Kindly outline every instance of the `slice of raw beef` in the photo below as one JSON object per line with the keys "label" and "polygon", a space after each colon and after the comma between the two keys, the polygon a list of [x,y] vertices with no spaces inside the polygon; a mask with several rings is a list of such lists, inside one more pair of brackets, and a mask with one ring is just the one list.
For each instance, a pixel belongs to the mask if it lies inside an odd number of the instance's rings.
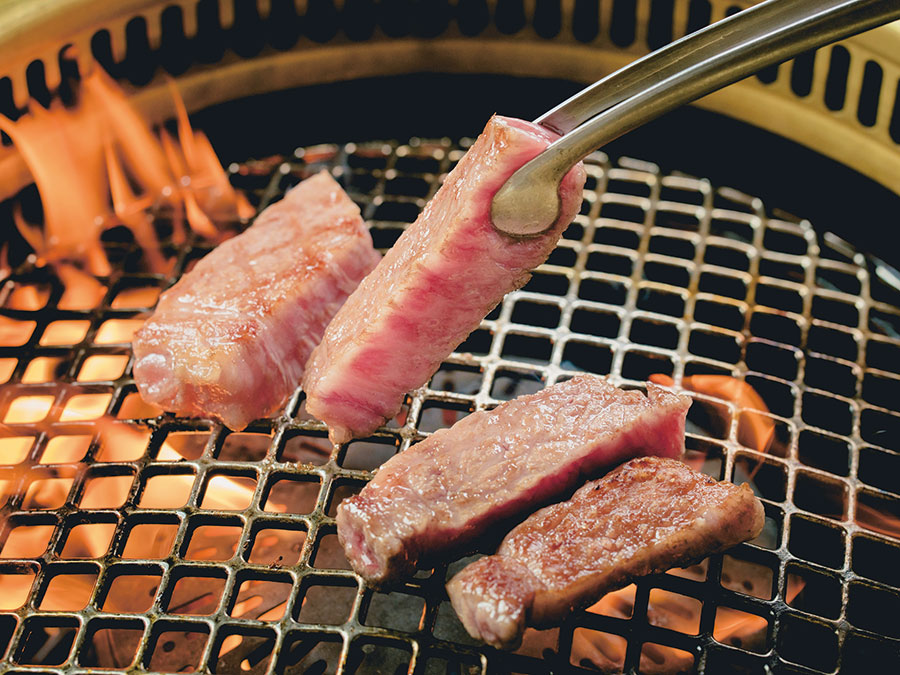
{"label": "slice of raw beef", "polygon": [[379,584],[414,570],[420,560],[449,549],[457,549],[508,518],[525,515],[556,498],[566,496],[588,478],[598,475],[600,470],[641,454],[681,457],[684,449],[684,422],[690,399],[648,383],[646,396],[640,391],[623,391],[599,376],[584,374],[532,394],[509,401],[492,410],[472,413],[448,429],[443,429],[386,462],[360,493],[343,501],[337,509],[338,534],[352,567],[371,584]]}
{"label": "slice of raw beef", "polygon": [[764,509],[747,484],[739,486],[710,478],[673,459],[646,457],[631,460],[603,478],[581,487],[570,500],[540,509],[508,534],[495,555],[479,559],[462,570],[447,585],[448,595],[469,634],[499,648],[515,648],[520,642],[525,626],[546,627],[560,624],[572,611],[591,605],[609,591],[628,585],[632,579],[689,563],[757,536],[764,525]]}
{"label": "slice of raw beef", "polygon": [[135,381],[144,400],[183,415],[214,416],[233,429],[241,429],[254,419],[272,414],[282,405],[301,380],[308,357],[324,333],[325,327],[351,292],[380,259],[355,203],[327,173],[322,172],[298,184],[279,202],[265,209],[245,232],[219,245],[160,297],[157,309],[133,338]]}
{"label": "slice of raw beef", "polygon": [[342,442],[368,434],[399,411],[406,393],[424,384],[447,357],[507,293],[526,284],[531,270],[546,260],[561,234],[580,208],[585,172],[580,163],[567,174],[560,187],[561,213],[558,222],[545,234],[529,239],[514,239],[493,229],[489,214],[493,196],[512,173],[547,147],[557,136],[535,124],[495,115],[414,223],[403,233],[375,270],[359,286],[329,326],[321,344],[313,351],[302,386],[307,393],[306,410],[328,424],[333,442]]}

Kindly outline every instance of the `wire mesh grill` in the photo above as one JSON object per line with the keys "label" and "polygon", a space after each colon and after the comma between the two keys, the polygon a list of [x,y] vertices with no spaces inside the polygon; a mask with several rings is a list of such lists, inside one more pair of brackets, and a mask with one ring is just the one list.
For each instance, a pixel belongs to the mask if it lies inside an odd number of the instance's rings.
{"label": "wire mesh grill", "polygon": [[[164,414],[139,400],[131,375],[130,337],[163,291],[210,248],[201,242],[166,250],[172,265],[165,274],[141,273],[139,249],[129,244],[107,244],[116,271],[76,296],[48,271],[26,267],[13,273],[0,292],[0,422],[0,492],[9,497],[0,514],[0,667],[23,672],[74,672],[93,667],[157,671],[266,672],[588,672],[598,667],[630,671],[851,672],[900,660],[900,581],[896,573],[900,559],[900,287],[889,271],[795,217],[767,211],[762,200],[629,158],[612,162],[599,152],[590,158],[583,208],[551,256],[522,290],[508,295],[426,385],[408,398],[400,415],[372,437],[332,449],[321,424],[307,416],[298,390],[278,417],[233,434],[219,424]],[[463,563],[450,561],[384,592],[371,591],[351,572],[338,544],[332,515],[341,499],[358,491],[386,458],[470,413],[584,370],[607,375],[618,385],[639,386],[653,373],[672,376],[729,375],[751,384],[766,405],[743,404],[696,392],[689,417],[688,449],[715,478],[752,483],[766,505],[767,525],[760,538],[690,569],[647,578],[607,608],[577,614],[557,631],[529,632],[524,646],[512,656],[480,647],[465,635],[446,598],[442,584]],[[378,248],[388,248],[415,217],[469,143],[415,139],[411,141],[319,146],[230,167],[232,179],[261,209],[306,175],[328,167],[361,206]],[[760,418],[775,428],[770,449],[761,454],[755,431]],[[690,625],[673,622],[665,607],[693,607]]]}

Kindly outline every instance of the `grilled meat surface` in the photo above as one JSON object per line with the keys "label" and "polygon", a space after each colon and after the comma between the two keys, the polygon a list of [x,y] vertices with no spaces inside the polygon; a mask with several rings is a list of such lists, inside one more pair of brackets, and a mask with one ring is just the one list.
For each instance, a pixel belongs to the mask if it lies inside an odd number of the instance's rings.
{"label": "grilled meat surface", "polygon": [[535,393],[509,401],[490,411],[475,412],[388,460],[362,492],[343,501],[337,509],[338,534],[352,567],[371,584],[381,584],[413,570],[422,558],[460,547],[509,517],[524,515],[555,498],[564,496],[598,471],[643,453],[680,458],[684,449],[684,422],[690,399],[648,383],[646,397],[641,391],[623,391],[599,376],[583,374]]}
{"label": "grilled meat surface", "polygon": [[494,116],[415,222],[400,237],[382,261],[351,296],[328,327],[325,336],[310,358],[302,388],[307,392],[307,410],[328,424],[332,441],[338,443],[369,434],[400,410],[405,393],[424,384],[451,352],[458,346],[505,294],[526,284],[531,270],[545,260],[580,206],[585,173],[580,163],[567,174],[560,187],[562,208],[559,220],[551,230],[536,238],[515,240],[492,229],[490,211],[492,197],[512,173],[547,147],[556,137],[552,132],[522,120]]}
{"label": "grilled meat surface", "polygon": [[574,610],[591,605],[609,591],[625,586],[634,578],[686,564],[758,536],[764,524],[764,508],[748,486],[716,481],[677,460],[655,457],[635,458],[602,478],[582,486],[570,500],[537,511],[507,535],[496,554],[480,559],[463,569],[446,586],[453,606],[470,635],[502,649],[518,647],[526,626],[545,627],[560,623]]}
{"label": "grilled meat surface", "polygon": [[309,356],[341,304],[380,259],[356,205],[325,171],[300,183],[279,202],[265,209],[245,232],[219,245],[161,297],[154,313],[136,334],[133,343],[135,357],[134,376],[143,399],[179,414],[217,417],[232,429],[241,429],[254,419],[274,413],[297,387]]}

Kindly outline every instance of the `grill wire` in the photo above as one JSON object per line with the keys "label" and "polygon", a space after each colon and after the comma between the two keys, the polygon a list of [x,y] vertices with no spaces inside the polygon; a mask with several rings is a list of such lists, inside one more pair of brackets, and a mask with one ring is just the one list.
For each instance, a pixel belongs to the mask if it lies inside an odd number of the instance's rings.
{"label": "grill wire", "polygon": [[[378,672],[590,672],[590,663],[572,652],[579,639],[602,633],[627,639],[622,669],[652,668],[653,644],[691,653],[696,672],[859,672],[900,661],[899,527],[878,514],[900,517],[900,293],[884,270],[837,239],[819,236],[804,220],[766,210],[762,200],[638,160],[591,156],[583,208],[551,256],[525,288],[506,297],[424,388],[412,393],[399,417],[371,438],[331,450],[323,426],[305,414],[299,390],[278,417],[233,434],[221,425],[147,410],[135,394],[127,338],[107,338],[109,321],[141,322],[152,307],[128,305],[129,291],[169,287],[210,246],[198,241],[169,251],[175,262],[168,274],[142,274],[133,244],[108,244],[115,267],[98,308],[62,309],[60,283],[45,271],[25,267],[13,273],[0,292],[0,318],[20,342],[0,348],[0,420],[4,420],[0,484],[11,497],[0,513],[0,583],[31,578],[30,591],[0,608],[0,669],[22,672],[79,672],[89,667],[265,673]],[[702,578],[665,573],[638,582],[630,618],[579,612],[556,633],[543,634],[513,656],[480,647],[464,634],[444,594],[445,564],[385,592],[369,591],[350,570],[337,544],[333,516],[338,501],[359,490],[387,457],[470,412],[555,382],[580,369],[607,375],[618,385],[640,386],[650,374],[726,374],[743,379],[758,391],[770,411],[749,412],[730,402],[694,392],[686,446],[716,478],[753,482],[766,507],[766,528],[758,540],[707,560]],[[361,206],[378,248],[387,249],[422,207],[469,143],[416,139],[394,142],[319,146],[230,167],[231,178],[262,209],[307,175],[328,167]],[[651,588],[703,603],[694,635],[665,628],[647,609]],[[755,640],[715,639],[724,608],[762,618],[766,627]],[[80,377],[89,358],[124,355],[122,374],[99,382]],[[104,533],[91,557],[74,558],[65,545],[77,527]],[[774,422],[775,438],[767,455],[751,447],[753,414]],[[24,397],[41,397],[47,416],[29,423],[10,422]],[[45,304],[34,311],[10,308],[10,298],[32,285]],[[83,321],[81,337],[55,345],[51,323]],[[43,383],[28,383],[31,363],[58,358],[54,377]],[[86,438],[81,454],[57,457],[52,443],[61,436]],[[146,508],[165,480],[167,496],[180,491],[184,507]],[[105,422],[81,419],[85,395],[99,395]],[[35,487],[61,480],[58,504],[37,504]],[[123,437],[143,432],[148,439],[129,457],[114,454]],[[224,509],[216,496],[223,486],[240,486],[238,502]],[[55,585],[67,580],[73,590],[46,606]],[[161,551],[152,558],[133,554],[152,542]],[[26,558],[12,543],[33,542]],[[800,581],[804,589],[791,597],[787,588]]]}

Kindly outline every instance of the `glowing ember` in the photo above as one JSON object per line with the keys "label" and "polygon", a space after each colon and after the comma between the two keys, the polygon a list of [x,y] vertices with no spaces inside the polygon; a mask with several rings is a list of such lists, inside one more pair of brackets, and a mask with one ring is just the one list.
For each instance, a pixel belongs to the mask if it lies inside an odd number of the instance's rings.
{"label": "glowing ember", "polygon": [[44,346],[48,346],[71,345],[79,343],[85,336],[90,325],[89,320],[62,320],[53,322],[46,327],[40,339],[40,344]]}
{"label": "glowing ember", "polygon": [[38,357],[31,360],[25,370],[20,381],[27,384],[50,382],[55,381],[58,377],[60,368],[63,367],[64,361],[62,357]]}
{"label": "glowing ember", "polygon": [[130,343],[134,334],[144,323],[143,319],[112,319],[106,321],[101,325],[96,334],[94,340],[95,344],[123,344]]}
{"label": "glowing ember", "polygon": [[[173,83],[172,88],[178,120],[178,143],[162,132],[159,140],[130,104],[125,94],[97,63],[81,80],[76,106],[67,108],[57,99],[47,109],[35,104],[15,122],[0,114],[0,129],[9,134],[30,169],[42,199],[44,217],[43,230],[26,222],[20,210],[13,212],[17,228],[43,262],[55,263],[65,260],[84,261],[92,274],[104,276],[112,271],[99,237],[105,229],[122,224],[131,230],[151,269],[159,272],[165,266],[148,209],[166,206],[175,212],[173,238],[178,242],[185,238],[180,220],[183,207],[191,228],[207,237],[219,238],[213,220],[251,217],[254,211],[245,198],[233,190],[205,135],[191,129],[183,103]],[[132,183],[139,185],[139,194],[132,189]]]}
{"label": "glowing ember", "polygon": [[23,605],[29,597],[35,576],[34,571],[24,571],[22,572],[0,574],[0,610],[13,610],[17,609]]}
{"label": "glowing ember", "polygon": [[[58,465],[33,477],[27,485],[22,507],[29,510],[58,509],[69,499],[76,471],[90,446],[92,435],[75,435],[50,438],[39,461]],[[104,415],[93,423],[100,435],[100,446],[95,462],[134,461],[146,453],[151,434],[148,429],[118,422]],[[68,530],[61,557],[65,559],[97,559],[108,553],[116,528],[114,523],[86,523],[73,526]],[[171,555],[177,526],[161,524],[140,524],[129,530],[123,555],[125,559],[157,559]],[[138,503],[140,509],[179,508],[185,505],[195,481],[193,473],[156,476],[146,483]],[[131,472],[120,475],[89,477],[77,504],[83,509],[116,509],[124,505],[135,477]],[[46,610],[77,611],[84,606],[96,582],[93,576],[63,574],[53,578],[39,606]],[[199,527],[192,532],[187,557],[193,560],[227,560],[235,554],[241,529],[232,527]],[[252,502],[256,482],[241,478],[218,475],[207,486],[201,509],[242,510]],[[45,554],[55,526],[29,523],[16,526],[10,532],[0,551],[0,559],[35,559]],[[283,615],[286,598],[255,588],[241,589],[240,599],[246,615],[263,621],[276,620]],[[33,574],[0,574],[0,609],[17,609],[26,601],[32,590]],[[6,421],[22,421],[44,415],[52,400],[31,400],[39,397],[19,397],[23,403],[11,405]],[[4,463],[23,461],[33,444],[33,436],[11,436],[0,440]],[[101,394],[102,400],[77,396],[69,399],[66,411],[75,403],[73,415],[91,417],[101,413],[109,394]],[[198,577],[185,580],[182,590],[188,604],[208,594],[209,579]],[[157,460],[177,462],[185,457],[166,441],[157,452]],[[5,500],[16,481],[0,481],[0,496]],[[288,507],[268,501],[267,509],[285,513]],[[157,588],[149,589],[151,600]],[[296,533],[286,531],[288,539]]]}
{"label": "glowing ember", "polygon": [[77,376],[77,380],[81,382],[101,381],[114,380],[122,375],[126,367],[129,357],[123,353],[122,355],[94,355],[86,358]]}
{"label": "glowing ember", "polygon": [[4,316],[0,316],[0,345],[5,346],[20,346],[25,344],[31,336],[36,325],[35,321],[18,321]]}
{"label": "glowing ember", "polygon": [[63,411],[60,416],[60,421],[75,421],[80,420],[95,419],[103,415],[112,396],[112,393],[100,393],[98,394],[82,394],[71,397],[66,403]]}
{"label": "glowing ember", "polygon": [[35,558],[41,556],[46,550],[55,527],[54,525],[33,525],[29,526],[19,526],[12,529],[0,553],[0,557],[7,559],[12,558]]}
{"label": "glowing ember", "polygon": [[[7,465],[12,465],[17,464],[25,459],[34,442],[34,437],[30,436],[11,436],[13,437],[0,438],[0,464]],[[2,499],[3,492],[0,490],[0,499]]]}
{"label": "glowing ember", "polygon": [[8,424],[13,423],[33,423],[44,419],[52,407],[54,396],[23,396],[13,400],[8,408],[3,422]]}
{"label": "glowing ember", "polygon": [[154,306],[160,294],[161,289],[157,287],[149,287],[145,286],[126,289],[119,292],[111,304],[111,307],[115,309],[127,308],[134,309],[140,309]]}

